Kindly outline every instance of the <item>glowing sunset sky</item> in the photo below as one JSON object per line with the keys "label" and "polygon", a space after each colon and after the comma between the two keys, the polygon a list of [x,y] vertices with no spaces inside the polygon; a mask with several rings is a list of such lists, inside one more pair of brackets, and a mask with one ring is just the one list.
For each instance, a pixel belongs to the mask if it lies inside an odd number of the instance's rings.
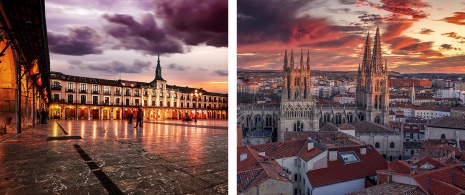
{"label": "glowing sunset sky", "polygon": [[98,0],[91,1],[71,0],[47,0],[45,4],[50,55],[51,70],[61,72],[65,74],[106,79],[119,79],[128,80],[144,82],[149,82],[154,79],[158,52],[160,56],[163,77],[170,85],[185,86],[207,89],[207,91],[227,93],[228,65],[227,59],[228,31],[228,4],[226,0]]}
{"label": "glowing sunset sky", "polygon": [[282,69],[284,49],[293,50],[296,64],[300,63],[300,49],[310,50],[311,68],[322,70],[357,70],[363,54],[362,48],[368,31],[373,39],[377,25],[380,29],[383,55],[388,61],[388,69],[404,73],[427,72],[442,72],[465,73],[465,2],[455,1],[391,0],[374,1],[356,0],[252,0],[238,0],[238,48],[238,68],[255,69]]}

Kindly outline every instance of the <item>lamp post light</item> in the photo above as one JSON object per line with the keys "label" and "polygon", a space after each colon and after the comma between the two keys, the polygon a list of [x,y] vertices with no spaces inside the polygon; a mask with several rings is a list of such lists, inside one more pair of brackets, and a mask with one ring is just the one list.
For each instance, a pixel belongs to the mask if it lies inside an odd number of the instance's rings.
{"label": "lamp post light", "polygon": [[198,102],[198,98],[203,94],[197,91],[199,90],[196,89],[193,94],[192,92],[191,95],[193,98],[195,95],[195,101],[196,103],[194,105],[194,122],[197,122],[197,116],[196,109]]}

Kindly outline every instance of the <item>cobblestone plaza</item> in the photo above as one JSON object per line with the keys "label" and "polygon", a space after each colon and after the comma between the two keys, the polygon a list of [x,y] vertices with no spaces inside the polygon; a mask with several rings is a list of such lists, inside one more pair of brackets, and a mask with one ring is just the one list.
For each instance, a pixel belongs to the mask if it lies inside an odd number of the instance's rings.
{"label": "cobblestone plaza", "polygon": [[33,128],[27,129],[21,134],[0,134],[0,194],[48,194],[52,193],[67,194],[97,194],[114,193],[135,194],[184,194],[188,193],[203,194],[227,194],[227,120],[212,120],[187,123],[175,120],[157,121],[144,121],[144,128],[134,128],[135,123],[129,125],[126,120],[83,121],[65,120],[52,120],[47,124],[37,125]]}

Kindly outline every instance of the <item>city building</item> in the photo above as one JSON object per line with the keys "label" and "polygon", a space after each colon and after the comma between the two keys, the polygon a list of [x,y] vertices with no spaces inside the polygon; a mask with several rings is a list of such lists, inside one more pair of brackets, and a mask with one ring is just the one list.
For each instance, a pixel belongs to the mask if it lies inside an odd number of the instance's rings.
{"label": "city building", "polygon": [[50,79],[52,98],[52,102],[50,105],[50,117],[58,119],[65,119],[86,120],[97,119],[101,120],[106,119],[125,119],[129,113],[136,112],[139,107],[145,109],[144,118],[149,119],[182,119],[187,116],[191,118],[206,119],[227,119],[227,108],[228,104],[227,94],[208,92],[202,89],[198,89],[167,84],[167,81],[162,78],[160,60],[158,57],[154,80],[148,83],[144,82],[123,80],[111,80],[95,78],[91,78],[68,75],[58,72],[51,72]]}
{"label": "city building", "polygon": [[30,1],[1,1],[0,6],[1,13],[0,14],[0,49],[0,110],[0,133],[21,133],[22,129],[30,126],[34,126],[37,122],[37,111],[47,108],[50,98],[49,78],[50,64],[47,37],[44,0],[32,0]]}
{"label": "city building", "polygon": [[447,140],[455,140],[460,141],[458,140],[464,141],[465,139],[465,119],[463,118],[447,117],[442,117],[438,118],[432,119],[430,123],[426,125],[425,139],[428,140],[436,140],[440,139]]}

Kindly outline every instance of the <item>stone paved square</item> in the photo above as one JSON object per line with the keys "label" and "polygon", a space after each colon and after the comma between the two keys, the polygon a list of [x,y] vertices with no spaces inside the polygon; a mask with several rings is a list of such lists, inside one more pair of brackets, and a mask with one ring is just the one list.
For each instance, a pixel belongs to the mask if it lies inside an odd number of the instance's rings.
{"label": "stone paved square", "polygon": [[[208,120],[188,123],[174,120],[158,121],[144,121],[144,128],[133,128],[133,124],[127,124],[127,121],[115,120],[52,120],[47,124],[38,125],[23,131],[22,135],[6,134],[0,135],[0,194],[104,194],[108,193],[101,181],[95,176],[93,171],[101,170],[125,194],[227,194],[227,120]],[[45,141],[50,137],[60,136],[81,136],[82,139],[57,140]],[[78,151],[74,145],[77,144],[82,150]],[[94,169],[89,163],[98,165]],[[65,135],[64,130],[70,135]]]}

